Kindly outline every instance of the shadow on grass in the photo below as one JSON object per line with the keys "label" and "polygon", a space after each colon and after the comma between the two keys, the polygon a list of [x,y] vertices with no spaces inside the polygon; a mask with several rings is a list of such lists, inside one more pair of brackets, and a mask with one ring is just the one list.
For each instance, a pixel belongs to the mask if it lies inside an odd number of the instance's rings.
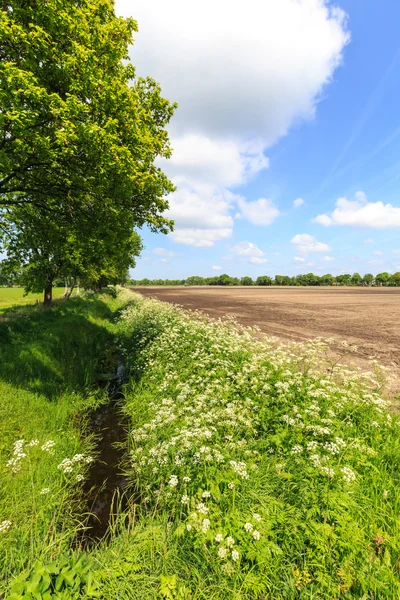
{"label": "shadow on grass", "polygon": [[51,400],[64,391],[80,392],[94,383],[97,363],[112,337],[112,333],[106,324],[115,316],[110,307],[100,295],[94,295],[84,299],[57,300],[51,310],[45,310],[40,306],[15,306],[4,313],[0,318],[0,380],[36,393],[42,394]]}

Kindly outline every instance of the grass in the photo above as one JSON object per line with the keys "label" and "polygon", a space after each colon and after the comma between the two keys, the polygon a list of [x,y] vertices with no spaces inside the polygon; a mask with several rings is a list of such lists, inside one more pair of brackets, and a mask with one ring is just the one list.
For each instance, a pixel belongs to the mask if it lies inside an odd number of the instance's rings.
{"label": "grass", "polygon": [[[239,327],[230,320],[213,322],[160,302],[124,292],[117,298],[99,295],[57,304],[53,311],[20,308],[7,313],[0,322],[3,343],[0,349],[1,437],[0,468],[3,485],[0,494],[0,520],[11,521],[0,535],[0,560],[7,580],[22,572],[9,598],[102,598],[106,600],[397,600],[400,596],[400,424],[381,395],[385,371],[373,363],[369,374],[330,362],[327,342],[322,340],[301,344],[278,344],[275,339],[259,339],[252,330]],[[103,400],[94,386],[100,358],[110,345],[118,344],[129,377],[120,406],[130,424],[124,466],[130,482],[126,507],[111,525],[108,539],[90,552],[69,550],[77,526],[75,504],[79,501],[79,486],[94,445],[82,435],[82,425],[75,418]],[[77,454],[79,458],[58,469],[60,462]],[[17,457],[15,475],[5,463]],[[51,439],[55,446],[41,448]]]}
{"label": "grass", "polygon": [[[4,312],[0,319],[0,476],[2,484],[0,492],[0,553],[1,577],[0,594],[10,579],[32,565],[38,558],[49,562],[68,549],[77,527],[75,505],[79,498],[80,481],[87,468],[87,460],[93,445],[90,439],[84,440],[82,415],[104,399],[95,386],[99,362],[114,338],[112,321],[115,313],[124,303],[108,294],[84,298],[76,298],[66,301],[59,300],[51,311],[36,306],[16,307]],[[1,289],[2,304],[21,300],[18,290]],[[80,454],[85,455],[74,463],[72,474],[56,467],[64,460]]]}
{"label": "grass", "polygon": [[[14,308],[27,305],[31,305],[43,302],[43,294],[36,294],[30,293],[25,296],[23,288],[14,287],[12,288],[0,288],[0,315],[11,308]],[[64,288],[54,288],[53,293],[55,299],[61,297],[64,292]]]}

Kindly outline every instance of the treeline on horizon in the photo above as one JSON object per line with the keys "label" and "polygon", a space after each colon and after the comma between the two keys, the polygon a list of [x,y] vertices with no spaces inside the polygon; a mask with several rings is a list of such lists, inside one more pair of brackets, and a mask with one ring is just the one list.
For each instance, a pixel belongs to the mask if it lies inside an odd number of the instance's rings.
{"label": "treeline on horizon", "polygon": [[210,277],[192,276],[185,279],[152,279],[145,278],[140,280],[132,279],[128,280],[129,285],[134,286],[251,286],[329,286],[333,285],[346,286],[387,286],[393,287],[400,286],[400,272],[393,274],[383,272],[375,276],[369,273],[362,276],[358,273],[336,275],[327,274],[320,276],[312,273],[304,274],[300,274],[292,277],[284,275],[276,275],[273,277],[266,275],[259,276],[255,280],[248,276],[240,278],[222,274],[218,276]]}

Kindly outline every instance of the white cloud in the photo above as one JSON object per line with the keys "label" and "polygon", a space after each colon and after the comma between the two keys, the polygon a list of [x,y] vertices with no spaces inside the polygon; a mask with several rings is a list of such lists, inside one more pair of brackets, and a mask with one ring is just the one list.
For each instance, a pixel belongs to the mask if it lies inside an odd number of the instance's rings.
{"label": "white cloud", "polygon": [[336,203],[336,207],[330,215],[324,214],[317,216],[313,221],[325,226],[338,225],[346,225],[380,229],[396,227],[400,227],[400,207],[396,207],[390,204],[384,204],[379,201],[374,203],[368,202],[364,192],[356,192],[356,199],[352,201],[343,197],[338,199]]}
{"label": "white cloud", "polygon": [[239,196],[237,204],[241,212],[241,216],[243,217],[251,223],[255,225],[269,225],[275,221],[280,214],[280,212],[270,199],[261,198],[253,202],[248,202],[243,198]]}
{"label": "white cloud", "polygon": [[263,264],[268,262],[264,252],[254,244],[250,242],[241,242],[230,248],[231,252],[240,257],[244,262],[248,262],[254,264]]}
{"label": "white cloud", "polygon": [[378,250],[374,251],[373,250],[373,254],[377,256],[383,256],[384,254],[384,253]]}
{"label": "white cloud", "polygon": [[295,245],[298,252],[303,254],[323,252],[329,252],[331,249],[331,247],[325,243],[319,242],[312,236],[308,234],[298,234],[292,238],[291,243]]}
{"label": "white cloud", "polygon": [[250,146],[232,139],[213,139],[203,134],[197,133],[189,133],[173,138],[171,142],[173,153],[171,159],[159,161],[160,166],[165,170],[178,186],[182,184],[195,186],[199,183],[205,183],[217,187],[233,187],[241,185],[250,180],[262,170],[268,168],[269,160],[264,154],[264,146],[260,144]]}
{"label": "white cloud", "polygon": [[177,243],[185,245],[191,245],[197,247],[212,247],[217,241],[231,237],[232,233],[232,228],[207,229],[183,228],[176,230],[170,234],[173,240]]}
{"label": "white cloud", "polygon": [[172,251],[169,251],[163,248],[157,247],[159,248],[154,248],[152,252],[157,255],[159,256],[163,256],[172,257],[177,256],[177,253]]}
{"label": "white cloud", "polygon": [[259,257],[250,257],[247,262],[251,263],[252,264],[264,264],[268,262],[268,259]]}
{"label": "white cloud", "polygon": [[[236,198],[228,198],[229,191],[248,182],[270,164],[264,152],[302,119],[312,119],[323,89],[331,81],[334,71],[341,62],[343,49],[349,38],[343,11],[328,4],[327,0],[249,0],[244,7],[242,2],[204,0],[200,3],[189,3],[185,0],[134,0],[116,0],[116,13],[137,18],[139,28],[131,54],[139,75],[150,75],[160,82],[163,95],[180,104],[170,125],[171,143],[174,153],[169,161],[158,162],[179,188],[169,199],[171,208],[167,216],[175,219],[175,231],[171,237],[179,243],[207,247],[231,235]],[[269,200],[261,198],[254,203],[243,198],[238,214],[255,224],[268,225],[280,214]],[[192,235],[189,231],[201,229],[205,232]]]}
{"label": "white cloud", "polygon": [[298,198],[294,200],[293,205],[296,209],[297,208],[305,204],[304,199],[302,198]]}
{"label": "white cloud", "polygon": [[330,256],[324,256],[321,260],[321,261],[326,262],[330,262],[334,261],[334,257]]}
{"label": "white cloud", "polygon": [[305,262],[306,259],[303,257],[301,257],[295,256],[294,259],[295,262],[300,263]]}
{"label": "white cloud", "polygon": [[341,61],[342,51],[349,38],[346,32],[344,13],[324,0],[286,0],[272,1],[248,0],[246,4],[229,0],[205,0],[195,4],[182,0],[135,0],[116,0],[117,13],[136,18],[139,24],[139,33],[135,35],[136,42],[131,54],[140,75],[150,75],[160,82],[165,96],[180,103],[174,126],[175,131],[187,133],[188,128],[213,136],[230,136],[234,133],[242,139],[262,138],[271,144],[287,132],[293,122],[301,118],[312,118],[323,87],[331,80],[334,71]]}
{"label": "white cloud", "polygon": [[392,253],[395,254],[400,254],[400,249],[396,249],[392,250]]}
{"label": "white cloud", "polygon": [[376,241],[372,238],[368,238],[364,240],[364,243],[367,244],[372,244]]}
{"label": "white cloud", "polygon": [[383,265],[385,261],[377,259],[372,259],[374,260],[369,260],[368,263],[372,265]]}
{"label": "white cloud", "polygon": [[220,266],[215,265],[211,267],[213,270],[218,271],[222,269],[222,267]]}
{"label": "white cloud", "polygon": [[164,263],[168,263],[171,262],[167,259],[164,258],[160,260],[160,262]]}

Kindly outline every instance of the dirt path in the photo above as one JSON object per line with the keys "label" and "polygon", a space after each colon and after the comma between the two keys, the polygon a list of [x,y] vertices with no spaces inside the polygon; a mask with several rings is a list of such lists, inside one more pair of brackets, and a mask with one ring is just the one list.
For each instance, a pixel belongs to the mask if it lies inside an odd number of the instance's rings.
{"label": "dirt path", "polygon": [[213,317],[232,315],[243,325],[257,325],[264,333],[284,339],[303,340],[319,336],[327,338],[333,337],[339,341],[345,340],[358,346],[357,362],[366,364],[366,359],[375,358],[392,369],[400,391],[400,288],[242,288],[219,288],[208,287],[172,288],[131,288],[145,296],[179,304],[187,309],[203,311]]}

